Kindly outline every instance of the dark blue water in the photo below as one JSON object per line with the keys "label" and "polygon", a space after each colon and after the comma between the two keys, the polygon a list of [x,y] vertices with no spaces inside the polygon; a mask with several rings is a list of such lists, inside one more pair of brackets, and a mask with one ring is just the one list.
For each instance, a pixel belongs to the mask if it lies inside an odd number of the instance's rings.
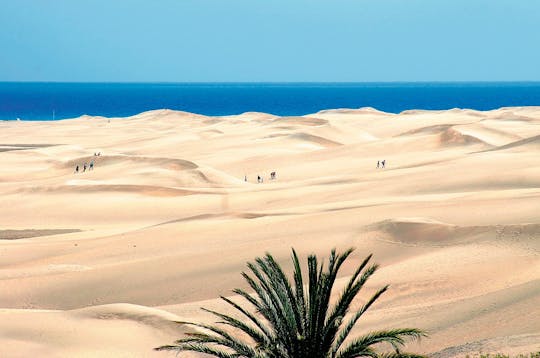
{"label": "dark blue water", "polygon": [[237,114],[249,111],[265,112],[280,115],[303,115],[326,109],[372,107],[383,111],[397,113],[409,109],[436,109],[467,108],[481,110],[488,110],[506,106],[523,106],[540,105],[540,82],[502,83],[293,83],[262,83],[258,84],[238,83],[175,84],[169,83],[0,83],[0,119],[47,120],[56,119],[74,118],[84,114],[110,117],[129,116],[148,110],[168,108],[208,115],[224,115]]}

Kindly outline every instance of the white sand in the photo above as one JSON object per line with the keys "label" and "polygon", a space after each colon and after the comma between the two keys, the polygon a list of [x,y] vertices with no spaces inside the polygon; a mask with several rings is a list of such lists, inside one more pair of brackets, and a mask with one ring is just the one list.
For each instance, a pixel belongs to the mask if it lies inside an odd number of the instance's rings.
{"label": "white sand", "polygon": [[[370,109],[325,111],[302,117],[279,117],[258,113],[224,117],[209,117],[165,110],[148,112],[128,118],[82,118],[57,122],[0,122],[0,357],[95,357],[173,357],[175,353],[153,352],[152,348],[179,339],[186,328],[170,323],[177,319],[213,320],[197,309],[202,305],[226,310],[216,297],[230,294],[230,289],[246,286],[240,275],[246,262],[269,251],[288,267],[291,246],[304,257],[311,252],[326,256],[331,248],[358,248],[339,281],[343,282],[362,258],[371,252],[382,267],[361,297],[389,282],[391,289],[365,318],[359,330],[411,326],[427,329],[431,337],[409,348],[426,353],[440,352],[443,357],[496,351],[514,353],[540,350],[540,128],[540,106],[480,112],[471,110],[409,111],[395,116]],[[95,160],[95,170],[74,174],[75,166]],[[375,169],[377,160],[386,159],[386,169]],[[277,171],[277,180],[269,180],[269,172]],[[257,175],[264,176],[264,184],[256,184]]]}

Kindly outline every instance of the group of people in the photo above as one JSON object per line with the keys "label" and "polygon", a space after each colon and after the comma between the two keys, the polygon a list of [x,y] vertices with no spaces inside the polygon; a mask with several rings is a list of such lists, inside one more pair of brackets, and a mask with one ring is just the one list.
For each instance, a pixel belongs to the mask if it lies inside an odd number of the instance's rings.
{"label": "group of people", "polygon": [[[82,172],[86,172],[87,168],[89,170],[93,170],[94,166],[94,161],[91,161],[88,166],[86,162],[82,165]],[[80,166],[76,164],[75,173],[79,173],[80,169]]]}
{"label": "group of people", "polygon": [[[78,165],[76,165],[75,169],[75,173],[79,173],[80,171],[85,172],[88,170],[90,170],[89,171],[94,169],[94,160],[93,160],[88,164],[85,162],[82,166]],[[96,152],[95,151],[94,156],[101,156],[101,152]]]}
{"label": "group of people", "polygon": [[[275,180],[276,178],[276,172],[274,171],[270,173],[270,180]],[[257,183],[262,183],[264,182],[264,178],[262,176],[258,175],[257,178]],[[248,181],[247,176],[246,174],[244,177],[244,181],[246,182]]]}
{"label": "group of people", "polygon": [[380,161],[378,161],[377,164],[377,168],[385,168],[386,161],[384,160]]}

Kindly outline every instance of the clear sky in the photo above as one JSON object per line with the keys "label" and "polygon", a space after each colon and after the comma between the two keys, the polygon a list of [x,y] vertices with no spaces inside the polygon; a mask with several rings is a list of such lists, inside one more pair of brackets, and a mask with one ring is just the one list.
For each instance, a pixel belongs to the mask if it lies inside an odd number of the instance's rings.
{"label": "clear sky", "polygon": [[293,82],[326,81],[334,82],[379,81],[540,81],[540,0],[143,0],[0,0],[0,81],[192,82],[279,81]]}

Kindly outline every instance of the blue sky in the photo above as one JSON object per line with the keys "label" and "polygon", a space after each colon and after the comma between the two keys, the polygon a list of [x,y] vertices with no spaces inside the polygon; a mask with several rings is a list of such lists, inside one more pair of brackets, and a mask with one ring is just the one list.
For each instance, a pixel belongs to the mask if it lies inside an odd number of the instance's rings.
{"label": "blue sky", "polygon": [[540,1],[536,0],[187,0],[92,0],[0,0],[0,81],[102,81],[106,82],[279,81],[295,82],[318,81],[340,82],[371,81],[540,81]]}

